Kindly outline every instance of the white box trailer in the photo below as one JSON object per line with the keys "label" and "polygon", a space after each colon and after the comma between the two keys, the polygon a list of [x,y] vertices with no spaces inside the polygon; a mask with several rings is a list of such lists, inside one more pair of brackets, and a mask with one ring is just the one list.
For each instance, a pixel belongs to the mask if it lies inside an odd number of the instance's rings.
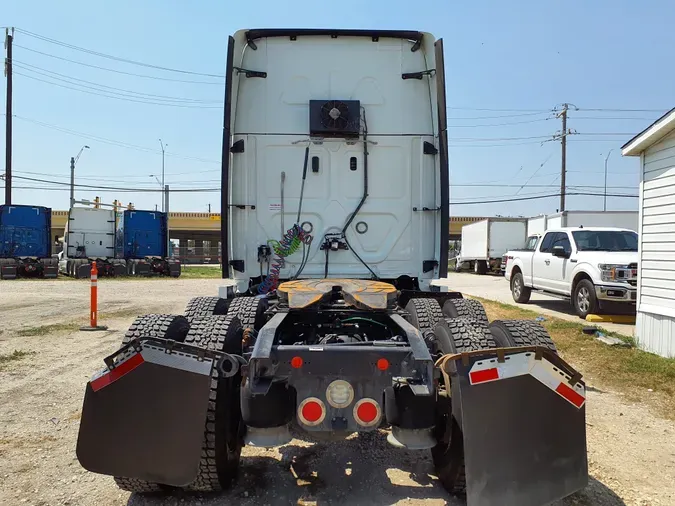
{"label": "white box trailer", "polygon": [[114,210],[89,207],[72,207],[69,212],[68,220],[65,227],[64,248],[59,261],[59,271],[68,276],[79,278],[85,278],[90,276],[92,262],[96,260],[99,276],[110,276],[123,275],[126,270],[126,261],[115,259],[115,247],[116,215]]}
{"label": "white box trailer", "polygon": [[490,218],[482,221],[463,226],[462,230],[461,253],[456,262],[456,270],[460,270],[466,263],[478,274],[484,274],[489,271],[497,271],[501,270],[502,257],[510,249],[522,247],[527,237],[527,220],[523,218]]}
{"label": "white box trailer", "polygon": [[633,231],[638,232],[638,211],[566,211],[547,215],[541,215],[527,219],[527,236],[541,235],[547,230],[553,228],[578,227],[612,227],[628,229]]}

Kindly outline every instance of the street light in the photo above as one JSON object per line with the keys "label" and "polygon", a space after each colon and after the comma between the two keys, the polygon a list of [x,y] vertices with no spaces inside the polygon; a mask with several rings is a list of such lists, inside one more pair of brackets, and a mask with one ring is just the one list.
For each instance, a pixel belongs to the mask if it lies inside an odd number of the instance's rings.
{"label": "street light", "polygon": [[607,203],[607,186],[608,160],[611,153],[614,149],[613,147],[612,149],[610,149],[606,157],[605,156],[604,169],[604,200],[603,211],[607,211],[606,201]]}
{"label": "street light", "polygon": [[74,206],[75,201],[74,194],[74,187],[75,183],[74,176],[75,166],[81,155],[84,149],[90,149],[89,145],[83,145],[76,157],[71,157],[70,164],[70,209]]}
{"label": "street light", "polygon": [[[162,173],[161,184],[162,190],[164,193],[165,183],[165,149],[168,145],[169,144],[164,144],[161,138],[159,139],[158,139],[160,143],[162,151]],[[165,212],[164,194],[163,192],[162,205],[162,212]]]}

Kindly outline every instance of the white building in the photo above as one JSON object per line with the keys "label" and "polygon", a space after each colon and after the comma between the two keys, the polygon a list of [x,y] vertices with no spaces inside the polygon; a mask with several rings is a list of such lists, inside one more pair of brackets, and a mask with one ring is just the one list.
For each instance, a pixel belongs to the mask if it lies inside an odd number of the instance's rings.
{"label": "white building", "polygon": [[640,348],[667,357],[675,357],[675,107],[622,147],[622,155],[627,156],[639,156],[641,165],[639,220],[639,271],[637,311],[635,338]]}

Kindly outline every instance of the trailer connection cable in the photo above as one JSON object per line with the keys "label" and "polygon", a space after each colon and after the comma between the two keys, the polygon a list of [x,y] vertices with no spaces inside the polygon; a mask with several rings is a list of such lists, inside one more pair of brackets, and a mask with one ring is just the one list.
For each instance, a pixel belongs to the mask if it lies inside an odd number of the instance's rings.
{"label": "trailer connection cable", "polygon": [[[368,196],[368,144],[367,139],[368,131],[365,108],[361,107],[364,126],[363,131],[364,177],[364,191],[361,199],[354,212],[352,213],[342,229],[342,235],[348,247],[356,257],[367,269],[375,280],[379,280],[379,278],[371,268],[359,255],[350,244],[347,237],[347,230],[366,201]],[[328,259],[326,259],[326,273],[328,268]]]}
{"label": "trailer connection cable", "polygon": [[312,237],[309,233],[305,231],[299,223],[301,214],[308,163],[309,153],[309,145],[305,150],[301,192],[296,223],[290,228],[285,233],[280,241],[272,240],[268,240],[267,243],[272,249],[276,257],[272,262],[271,267],[267,276],[259,286],[258,291],[261,294],[266,294],[277,289],[279,282],[280,272],[285,266],[285,259],[298,251],[302,246],[303,250],[302,260],[300,267],[295,277],[298,277],[306,265],[309,255],[309,247],[312,241]]}

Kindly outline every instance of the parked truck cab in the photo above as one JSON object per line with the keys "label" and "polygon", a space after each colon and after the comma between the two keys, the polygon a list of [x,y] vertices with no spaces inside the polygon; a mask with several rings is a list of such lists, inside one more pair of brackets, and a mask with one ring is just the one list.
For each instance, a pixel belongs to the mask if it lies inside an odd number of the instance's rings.
{"label": "parked truck cab", "polygon": [[618,228],[580,227],[547,230],[541,237],[532,236],[528,241],[529,246],[536,240],[536,245],[533,249],[515,250],[507,253],[506,279],[510,282],[513,297],[516,302],[527,303],[533,290],[570,299],[577,314],[582,318],[599,311],[601,302],[616,302],[634,305],[636,301],[637,285],[637,234],[631,230]]}

